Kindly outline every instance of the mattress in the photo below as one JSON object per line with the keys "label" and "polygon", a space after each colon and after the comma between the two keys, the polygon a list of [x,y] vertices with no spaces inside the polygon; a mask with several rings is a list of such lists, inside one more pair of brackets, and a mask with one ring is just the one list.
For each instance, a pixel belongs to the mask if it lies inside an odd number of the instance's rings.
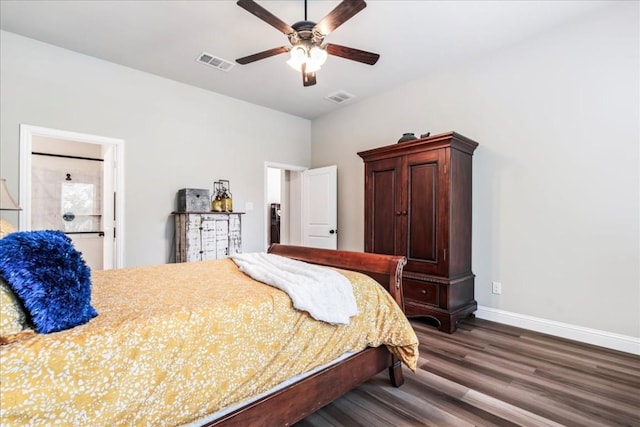
{"label": "mattress", "polygon": [[330,362],[347,352],[358,351],[366,347],[385,345],[409,367],[415,369],[418,341],[406,318],[391,297],[377,282],[359,273],[340,271],[351,281],[359,312],[348,325],[332,325],[314,320],[306,313],[294,309],[288,296],[283,292],[244,276],[230,259],[93,272],[92,304],[100,314],[85,325],[53,334],[40,334],[0,347],[0,424],[4,426],[79,425],[106,426],[154,426],[187,424],[262,393],[291,378]]}

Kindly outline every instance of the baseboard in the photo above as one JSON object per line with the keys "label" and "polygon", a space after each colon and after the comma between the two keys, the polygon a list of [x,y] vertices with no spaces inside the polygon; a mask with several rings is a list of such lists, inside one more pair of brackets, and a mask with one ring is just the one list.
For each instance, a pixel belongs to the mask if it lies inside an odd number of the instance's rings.
{"label": "baseboard", "polygon": [[590,344],[625,352],[640,355],[640,339],[633,337],[603,331],[524,315],[483,306],[478,306],[475,316],[479,318],[535,331]]}

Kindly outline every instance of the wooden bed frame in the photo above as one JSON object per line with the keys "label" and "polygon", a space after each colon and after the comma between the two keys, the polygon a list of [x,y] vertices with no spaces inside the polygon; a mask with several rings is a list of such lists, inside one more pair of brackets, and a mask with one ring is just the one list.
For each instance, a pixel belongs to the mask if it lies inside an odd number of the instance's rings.
{"label": "wooden bed frame", "polygon": [[[302,419],[343,395],[385,369],[389,370],[390,379],[393,386],[400,387],[404,382],[400,361],[387,350],[385,346],[368,348],[287,387],[264,397],[222,417],[203,425],[203,427],[220,426],[228,427],[233,426],[243,427],[252,426],[288,426]],[[403,267],[406,263],[406,257],[312,248],[272,244],[268,252],[315,264],[362,272],[372,277],[387,289],[403,310],[401,280]]]}

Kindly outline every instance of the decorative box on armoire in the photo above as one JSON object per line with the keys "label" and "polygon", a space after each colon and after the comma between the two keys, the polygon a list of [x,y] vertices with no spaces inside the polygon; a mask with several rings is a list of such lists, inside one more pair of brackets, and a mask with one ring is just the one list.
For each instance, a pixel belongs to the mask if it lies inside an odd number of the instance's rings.
{"label": "decorative box on armoire", "polygon": [[455,132],[450,132],[421,139],[368,150],[357,153],[365,161],[365,251],[384,254],[405,255],[408,261],[403,272],[403,297],[405,313],[410,317],[423,316],[434,318],[439,322],[441,330],[451,333],[455,331],[459,320],[468,316],[478,308],[474,296],[474,275],[471,270],[472,176],[472,154],[479,144]]}
{"label": "decorative box on armoire", "polygon": [[173,212],[175,225],[175,254],[176,262],[186,262],[219,259],[241,252],[241,215],[244,213],[236,212]]}

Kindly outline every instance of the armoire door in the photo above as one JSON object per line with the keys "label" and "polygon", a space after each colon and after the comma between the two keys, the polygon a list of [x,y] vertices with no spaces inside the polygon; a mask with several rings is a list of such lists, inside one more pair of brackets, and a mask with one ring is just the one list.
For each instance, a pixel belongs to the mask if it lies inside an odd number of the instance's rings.
{"label": "armoire door", "polygon": [[413,154],[406,156],[407,189],[406,216],[407,227],[406,236],[406,247],[402,254],[409,260],[405,270],[420,273],[438,275],[445,275],[447,271],[447,246],[448,224],[445,218],[448,218],[447,183],[445,168],[445,149],[439,149]]}
{"label": "armoire door", "polygon": [[367,162],[365,166],[365,213],[365,251],[382,254],[403,255],[404,243],[407,239],[401,234],[406,216],[401,215],[403,184],[401,157],[395,157],[377,161]]}

